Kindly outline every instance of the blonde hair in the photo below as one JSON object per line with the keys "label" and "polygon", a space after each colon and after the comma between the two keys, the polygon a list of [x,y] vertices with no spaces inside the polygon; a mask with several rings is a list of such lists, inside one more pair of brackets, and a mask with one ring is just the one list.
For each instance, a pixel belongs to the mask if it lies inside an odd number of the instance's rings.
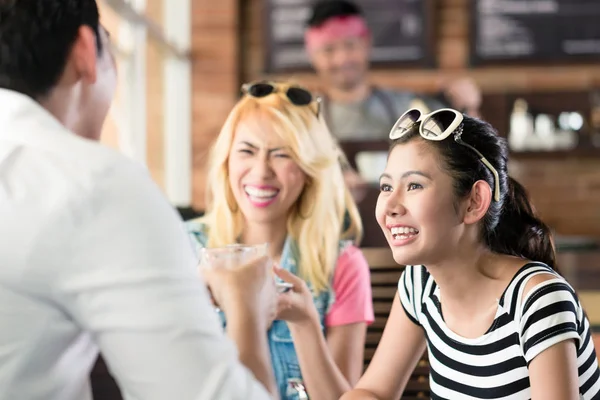
{"label": "blonde hair", "polygon": [[[208,247],[216,247],[235,243],[241,235],[244,219],[231,190],[228,175],[228,161],[236,130],[241,121],[256,118],[269,121],[275,133],[286,142],[290,150],[290,156],[307,175],[306,185],[290,211],[287,221],[287,232],[296,243],[299,256],[298,275],[310,284],[317,293],[329,287],[339,252],[339,241],[350,237],[358,244],[362,235],[362,226],[357,207],[345,183],[339,160],[341,152],[322,118],[316,118],[315,102],[307,106],[293,105],[281,90],[265,97],[257,98],[247,95],[241,98],[230,113],[210,152],[207,179],[207,207],[205,215],[198,220],[208,227]],[[350,217],[350,226],[342,232],[346,210]]]}

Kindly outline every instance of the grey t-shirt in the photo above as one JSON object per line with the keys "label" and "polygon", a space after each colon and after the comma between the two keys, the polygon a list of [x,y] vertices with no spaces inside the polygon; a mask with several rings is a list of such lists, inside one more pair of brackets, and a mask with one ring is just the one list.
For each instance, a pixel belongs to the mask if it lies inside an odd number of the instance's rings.
{"label": "grey t-shirt", "polygon": [[333,135],[340,141],[381,140],[386,140],[392,127],[398,118],[411,107],[417,106],[435,109],[443,107],[439,101],[430,98],[418,97],[413,93],[401,91],[374,89],[370,97],[361,102],[351,103],[340,103],[326,100],[324,107],[328,125]]}

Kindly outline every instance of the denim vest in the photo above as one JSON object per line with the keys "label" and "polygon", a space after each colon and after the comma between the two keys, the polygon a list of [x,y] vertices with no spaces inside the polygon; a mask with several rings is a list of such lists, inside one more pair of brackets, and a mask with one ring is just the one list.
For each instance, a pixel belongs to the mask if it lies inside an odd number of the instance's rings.
{"label": "denim vest", "polygon": [[[286,322],[281,320],[275,320],[267,332],[272,362],[281,400],[299,400],[308,399],[303,381],[299,363],[289,328]],[[288,236],[285,242],[281,259],[281,267],[297,275],[297,265],[299,261],[298,249],[294,241]],[[319,313],[323,333],[325,334],[325,317],[334,301],[334,294],[330,287],[329,289],[313,297],[315,305]],[[193,244],[197,250],[205,246],[208,240],[207,228],[202,224],[192,221],[187,223],[188,232],[193,240]],[[340,241],[340,251],[350,243],[347,241]],[[220,312],[224,328],[226,323],[224,314]],[[312,291],[310,283],[307,284]]]}

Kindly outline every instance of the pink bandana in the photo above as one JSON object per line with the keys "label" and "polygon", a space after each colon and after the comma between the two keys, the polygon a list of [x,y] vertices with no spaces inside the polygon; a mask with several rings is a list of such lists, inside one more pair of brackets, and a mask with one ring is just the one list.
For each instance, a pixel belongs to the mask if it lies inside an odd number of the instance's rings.
{"label": "pink bandana", "polygon": [[323,24],[321,26],[309,28],[305,33],[305,42],[306,48],[310,51],[320,47],[333,40],[348,37],[364,37],[369,35],[369,30],[364,19],[359,16],[344,16],[340,17],[335,17],[328,20]]}

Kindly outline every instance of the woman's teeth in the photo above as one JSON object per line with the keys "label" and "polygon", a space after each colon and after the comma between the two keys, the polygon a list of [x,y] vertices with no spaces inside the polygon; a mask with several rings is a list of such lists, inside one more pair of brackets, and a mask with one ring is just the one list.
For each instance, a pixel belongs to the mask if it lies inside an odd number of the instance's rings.
{"label": "woman's teeth", "polygon": [[275,189],[262,189],[250,186],[246,186],[244,189],[245,193],[252,198],[258,200],[268,200],[274,198],[278,194],[279,190]]}
{"label": "woman's teeth", "polygon": [[406,239],[419,233],[420,232],[416,229],[411,227],[392,227],[390,231],[394,239]]}

